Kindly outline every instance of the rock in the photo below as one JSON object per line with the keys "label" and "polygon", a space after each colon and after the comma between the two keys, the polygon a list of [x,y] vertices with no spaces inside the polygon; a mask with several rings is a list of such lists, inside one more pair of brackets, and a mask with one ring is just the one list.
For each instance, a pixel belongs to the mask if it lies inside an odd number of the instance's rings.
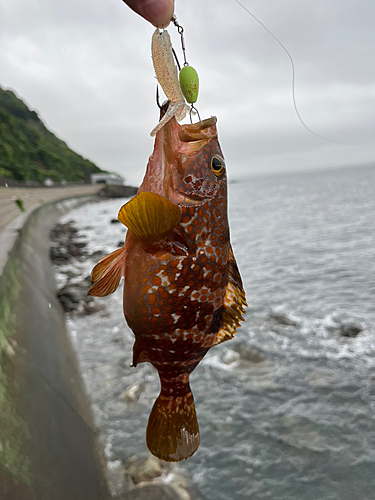
{"label": "rock", "polygon": [[274,312],[270,313],[269,318],[279,324],[287,326],[292,326],[297,328],[301,325],[299,323],[291,318],[285,314],[283,313]]}
{"label": "rock", "polygon": [[119,248],[123,246],[124,245],[124,241],[122,239],[120,242],[119,240],[117,247]]}
{"label": "rock", "polygon": [[356,324],[352,323],[342,323],[339,328],[339,332],[341,336],[351,338],[353,338],[363,331],[362,327]]}
{"label": "rock", "polygon": [[131,457],[126,461],[124,465],[125,469],[125,473],[131,480],[134,485],[138,484],[145,481],[150,481],[156,478],[161,476],[163,472],[163,468],[160,461],[152,455],[147,455],[143,454],[141,455],[136,455]]}
{"label": "rock", "polygon": [[63,288],[58,291],[57,295],[62,305],[65,312],[70,312],[78,309],[79,304],[83,302],[85,304],[93,301],[93,298],[87,295],[87,292],[90,286],[86,279],[76,283],[70,283],[66,284]]}
{"label": "rock", "polygon": [[49,250],[49,255],[51,260],[56,264],[64,264],[70,260],[72,256],[68,253],[67,249],[63,246],[51,246]]}
{"label": "rock", "polygon": [[137,191],[136,187],[129,186],[113,185],[107,185],[98,192],[98,196],[105,198],[128,198],[136,195]]}
{"label": "rock", "polygon": [[125,481],[128,486],[128,490],[123,499],[140,500],[193,500],[199,500],[201,497],[196,488],[192,483],[183,469],[174,463],[169,463],[161,461],[149,454],[144,453],[130,457],[124,464]]}
{"label": "rock", "polygon": [[80,241],[76,241],[78,237],[78,229],[73,226],[73,222],[71,221],[64,224],[56,224],[50,232],[51,245],[50,250],[50,259],[56,264],[66,264],[72,257],[85,259],[87,254],[85,249],[86,245],[86,242]]}
{"label": "rock", "polygon": [[71,311],[65,311],[68,312],[72,312],[79,316],[84,316],[86,315],[85,308],[85,303],[84,301],[80,301],[77,306],[74,304],[71,305],[72,308]]}
{"label": "rock", "polygon": [[96,250],[98,251],[95,251],[89,255],[90,258],[95,260],[99,260],[105,256],[106,254],[107,253],[101,250]]}
{"label": "rock", "polygon": [[127,387],[125,391],[121,394],[121,397],[126,400],[133,402],[138,401],[141,395],[144,391],[146,386],[145,382],[143,380],[139,380]]}
{"label": "rock", "polygon": [[66,275],[68,279],[75,278],[81,275],[79,271],[73,271],[72,269],[68,269],[64,271],[59,271]]}
{"label": "rock", "polygon": [[265,359],[257,349],[251,347],[247,344],[245,342],[234,347],[234,351],[238,352],[241,361],[246,361],[252,363],[260,363],[264,361]]}
{"label": "rock", "polygon": [[[70,284],[69,286],[84,290],[84,291],[88,291],[91,285],[91,276],[88,276],[83,279],[73,284]],[[89,300],[93,300],[92,296]]]}
{"label": "rock", "polygon": [[222,359],[223,363],[228,364],[228,365],[233,363],[239,360],[240,359],[240,355],[239,352],[233,350],[230,350],[226,351]]}
{"label": "rock", "polygon": [[117,224],[121,222],[117,219],[113,219],[109,222],[111,222],[111,224]]}
{"label": "rock", "polygon": [[129,498],[126,493],[129,489],[124,476],[123,465],[120,459],[115,461],[109,462],[107,464],[107,475],[111,488],[111,498]]}
{"label": "rock", "polygon": [[[92,297],[86,295],[91,285],[91,276],[87,276],[83,279],[77,282],[72,283],[71,281],[79,276],[79,271],[66,270],[65,273],[68,279],[64,287],[58,291],[57,296],[65,312],[74,313],[81,316],[94,314],[105,310],[105,305],[95,301]],[[50,251],[50,256],[52,261],[56,264],[65,264],[73,258],[80,262],[86,261],[88,255],[85,249],[87,243],[80,241],[76,241],[78,234],[78,230],[73,226],[73,222],[71,221],[64,224],[56,224],[49,234],[52,240]],[[98,260],[105,255],[103,251],[99,250],[89,256]]]}
{"label": "rock", "polygon": [[151,484],[147,484],[141,485],[133,489],[127,494],[126,499],[129,500],[187,500],[191,498],[189,494],[186,498],[186,496],[181,496],[180,492],[170,484],[160,483]]}
{"label": "rock", "polygon": [[90,315],[100,312],[105,311],[106,307],[102,304],[96,302],[92,300],[90,302],[86,303],[85,302],[84,309],[85,314]]}

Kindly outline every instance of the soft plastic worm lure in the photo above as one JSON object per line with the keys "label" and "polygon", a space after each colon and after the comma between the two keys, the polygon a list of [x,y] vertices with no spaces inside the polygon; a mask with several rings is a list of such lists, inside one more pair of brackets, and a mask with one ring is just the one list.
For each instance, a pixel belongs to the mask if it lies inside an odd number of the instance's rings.
{"label": "soft plastic worm lure", "polygon": [[160,32],[157,28],[152,37],[152,46],[151,44],[152,59],[156,77],[170,103],[166,113],[154,129],[152,130],[150,135],[154,136],[174,115],[177,120],[182,120],[186,115],[189,110],[189,106],[185,102],[181,89],[178,76],[178,70],[175,64],[172,50],[172,46],[169,34],[166,29]]}

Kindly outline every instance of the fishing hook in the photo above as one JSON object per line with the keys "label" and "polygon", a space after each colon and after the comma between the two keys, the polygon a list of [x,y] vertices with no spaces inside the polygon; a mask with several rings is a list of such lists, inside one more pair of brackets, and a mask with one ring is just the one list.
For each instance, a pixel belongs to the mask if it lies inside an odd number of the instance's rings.
{"label": "fishing hook", "polygon": [[160,110],[162,109],[162,105],[161,107],[159,97],[158,83],[157,85],[156,90],[156,101],[157,105]]}

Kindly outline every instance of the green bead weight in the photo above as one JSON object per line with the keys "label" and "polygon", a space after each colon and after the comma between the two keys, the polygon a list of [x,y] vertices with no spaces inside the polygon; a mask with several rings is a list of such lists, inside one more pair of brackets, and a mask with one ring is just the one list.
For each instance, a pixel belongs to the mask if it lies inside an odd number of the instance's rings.
{"label": "green bead weight", "polygon": [[197,100],[199,88],[199,81],[197,73],[195,69],[188,65],[182,68],[179,75],[179,79],[181,90],[187,102],[191,104],[195,103]]}

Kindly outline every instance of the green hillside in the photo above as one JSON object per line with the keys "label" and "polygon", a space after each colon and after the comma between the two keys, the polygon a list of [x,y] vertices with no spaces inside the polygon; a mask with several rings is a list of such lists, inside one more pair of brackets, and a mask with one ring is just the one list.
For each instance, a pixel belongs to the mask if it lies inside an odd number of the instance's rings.
{"label": "green hillside", "polygon": [[31,111],[21,99],[17,98],[11,90],[5,90],[0,87],[0,176],[19,181],[36,181],[42,183],[47,177],[57,182],[63,181],[72,182],[83,180],[91,173],[102,172],[96,165],[69,149],[67,145],[46,128],[35,111]]}

